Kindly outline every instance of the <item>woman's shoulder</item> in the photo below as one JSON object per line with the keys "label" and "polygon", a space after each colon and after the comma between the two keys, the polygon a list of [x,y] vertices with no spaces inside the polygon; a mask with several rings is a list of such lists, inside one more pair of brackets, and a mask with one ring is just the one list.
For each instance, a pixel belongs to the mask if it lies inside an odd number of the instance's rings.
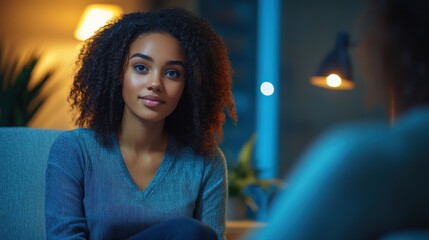
{"label": "woman's shoulder", "polygon": [[74,129],[65,131],[58,136],[53,145],[53,146],[57,145],[61,145],[63,146],[67,145],[69,146],[73,145],[86,146],[91,146],[95,144],[99,144],[99,142],[97,138],[96,133],[93,129],[85,128],[78,128]]}
{"label": "woman's shoulder", "polygon": [[175,145],[175,152],[176,158],[187,159],[189,163],[195,167],[195,166],[208,167],[222,167],[226,166],[226,160],[222,150],[218,147],[214,148],[212,154],[206,155],[200,154],[195,151],[192,147],[188,146],[180,145]]}
{"label": "woman's shoulder", "polygon": [[191,147],[189,146],[179,145],[175,145],[177,152],[181,155],[187,156],[195,159],[201,161],[222,161],[225,157],[220,147],[216,146],[213,150],[211,154],[206,154],[206,155],[198,153]]}
{"label": "woman's shoulder", "polygon": [[[86,161],[87,157],[91,156],[95,156],[99,157],[103,154],[110,154],[116,150],[101,143],[96,134],[94,130],[86,128],[78,128],[71,130],[65,131],[58,136],[51,146],[50,153],[52,159],[51,162],[65,162],[64,159],[67,159],[74,164],[73,162],[82,162]],[[72,159],[80,159],[79,161],[75,161]]]}
{"label": "woman's shoulder", "polygon": [[74,129],[65,131],[60,135],[63,135],[64,137],[68,137],[81,136],[79,137],[86,136],[95,136],[95,131],[93,129],[87,128],[78,128]]}

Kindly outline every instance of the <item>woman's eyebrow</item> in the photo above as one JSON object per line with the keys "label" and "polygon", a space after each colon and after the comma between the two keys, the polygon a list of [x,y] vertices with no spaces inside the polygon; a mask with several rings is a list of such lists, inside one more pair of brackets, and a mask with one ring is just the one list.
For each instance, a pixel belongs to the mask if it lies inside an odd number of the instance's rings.
{"label": "woman's eyebrow", "polygon": [[176,60],[172,60],[170,61],[169,61],[165,64],[168,65],[182,65],[180,66],[184,67],[184,63],[182,61]]}
{"label": "woman's eyebrow", "polygon": [[151,62],[154,62],[153,58],[144,54],[140,53],[136,53],[132,55],[129,59],[137,57],[145,59]]}
{"label": "woman's eyebrow", "polygon": [[[154,59],[151,57],[147,55],[140,53],[136,53],[132,55],[129,59],[136,58],[136,57],[141,58],[147,60],[151,62],[154,62]],[[169,60],[171,61],[167,61],[166,65],[182,65],[180,66],[184,67],[184,63],[182,61],[176,60]]]}

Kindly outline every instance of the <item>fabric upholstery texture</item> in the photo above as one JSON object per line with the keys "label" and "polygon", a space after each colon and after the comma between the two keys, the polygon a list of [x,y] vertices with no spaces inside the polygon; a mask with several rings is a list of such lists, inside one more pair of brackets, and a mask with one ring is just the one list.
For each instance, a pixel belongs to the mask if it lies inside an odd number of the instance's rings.
{"label": "fabric upholstery texture", "polygon": [[0,202],[0,235],[2,239],[45,239],[44,209],[45,179],[45,173],[49,151],[52,143],[62,131],[58,130],[37,129],[24,127],[0,127],[0,190],[1,195]]}

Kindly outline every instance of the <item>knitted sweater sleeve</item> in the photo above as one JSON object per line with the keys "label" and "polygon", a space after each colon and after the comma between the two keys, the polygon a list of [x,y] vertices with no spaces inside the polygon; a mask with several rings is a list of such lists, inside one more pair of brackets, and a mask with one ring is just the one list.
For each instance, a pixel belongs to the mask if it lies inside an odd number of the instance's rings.
{"label": "knitted sweater sleeve", "polygon": [[218,235],[218,239],[226,239],[225,234],[226,208],[227,191],[226,162],[225,158],[221,150],[219,148],[214,158],[206,160],[205,165],[200,196],[197,203],[196,218],[201,220],[201,221],[214,229]]}
{"label": "knitted sweater sleeve", "polygon": [[88,238],[88,234],[83,205],[84,189],[83,191],[84,169],[84,164],[79,145],[75,138],[68,132],[59,136],[52,146],[50,151],[46,173],[45,210],[45,218],[47,239],[84,239]]}

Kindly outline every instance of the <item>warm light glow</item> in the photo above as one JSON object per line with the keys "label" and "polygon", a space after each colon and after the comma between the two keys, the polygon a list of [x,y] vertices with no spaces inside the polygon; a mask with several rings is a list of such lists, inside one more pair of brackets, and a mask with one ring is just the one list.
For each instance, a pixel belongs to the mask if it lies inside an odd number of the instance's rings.
{"label": "warm light glow", "polygon": [[268,82],[263,82],[260,87],[260,90],[263,95],[268,96],[272,95],[274,92],[274,87],[272,83]]}
{"label": "warm light glow", "polygon": [[335,88],[340,86],[342,82],[342,81],[341,77],[336,74],[331,74],[327,77],[326,78],[326,82],[328,86],[333,87]]}
{"label": "warm light glow", "polygon": [[310,80],[311,84],[312,84],[319,87],[336,90],[350,90],[354,88],[354,82],[350,80],[345,78],[341,78],[339,75],[335,74],[331,74],[326,77],[327,76],[312,76]]}
{"label": "warm light glow", "polygon": [[104,4],[90,4],[84,11],[75,33],[76,38],[83,41],[87,39],[93,35],[97,30],[103,26],[110,20],[115,17],[117,17],[123,13],[122,8],[116,5]]}

